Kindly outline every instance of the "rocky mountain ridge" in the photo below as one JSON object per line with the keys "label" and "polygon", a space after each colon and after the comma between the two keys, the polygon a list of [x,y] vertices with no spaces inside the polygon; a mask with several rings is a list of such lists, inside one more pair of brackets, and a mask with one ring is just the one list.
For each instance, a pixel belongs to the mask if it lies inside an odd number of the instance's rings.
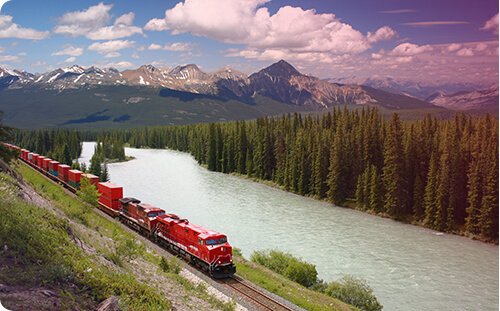
{"label": "rocky mountain ridge", "polygon": [[77,65],[66,68],[61,68],[42,74],[31,74],[23,71],[0,69],[0,90],[33,87],[39,89],[63,91],[70,89],[91,88],[97,86],[144,86],[213,96],[241,101],[248,104],[253,104],[253,98],[257,95],[261,95],[285,104],[304,107],[309,110],[318,110],[341,104],[371,104],[384,105],[359,85],[341,85],[324,81],[318,78],[302,74],[286,61],[282,60],[249,76],[244,73],[228,68],[223,68],[211,73],[205,72],[194,64],[182,65],[171,69],[146,65],[134,70],[125,70],[121,72],[114,68],[101,69],[96,67],[90,67],[86,69]]}

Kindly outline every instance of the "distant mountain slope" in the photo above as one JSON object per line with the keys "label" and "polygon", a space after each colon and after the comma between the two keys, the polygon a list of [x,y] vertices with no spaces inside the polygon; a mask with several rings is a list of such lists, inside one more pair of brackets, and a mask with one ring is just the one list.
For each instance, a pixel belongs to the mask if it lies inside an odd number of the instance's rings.
{"label": "distant mountain slope", "polygon": [[348,84],[354,84],[367,86],[386,91],[392,93],[414,97],[424,100],[437,93],[441,93],[447,95],[463,91],[473,91],[485,88],[490,87],[492,83],[484,82],[473,83],[469,82],[434,81],[429,81],[425,82],[408,79],[403,79],[384,77],[379,77],[361,78],[354,76],[348,76],[350,77],[334,78],[326,80],[331,83]]}
{"label": "distant mountain slope", "polygon": [[458,92],[453,94],[447,95],[441,93],[437,93],[427,99],[431,103],[437,106],[444,107],[448,109],[459,110],[463,110],[486,109],[494,107],[498,108],[499,102],[499,84],[487,88],[469,92]]}
{"label": "distant mountain slope", "polygon": [[438,109],[431,104],[408,96],[391,94],[374,88],[355,85],[341,85],[327,82],[311,76],[303,75],[287,62],[282,60],[249,76],[243,73],[227,68],[208,73],[193,64],[180,66],[170,69],[146,65],[134,70],[119,71],[113,68],[100,69],[96,67],[84,68],[76,65],[41,74],[31,74],[21,71],[0,69],[0,109],[5,112],[4,123],[18,127],[42,127],[65,126],[90,127],[125,127],[151,125],[182,124],[200,122],[212,122],[228,120],[247,120],[266,115],[273,115],[299,111],[323,110],[338,105],[377,105],[390,109]]}

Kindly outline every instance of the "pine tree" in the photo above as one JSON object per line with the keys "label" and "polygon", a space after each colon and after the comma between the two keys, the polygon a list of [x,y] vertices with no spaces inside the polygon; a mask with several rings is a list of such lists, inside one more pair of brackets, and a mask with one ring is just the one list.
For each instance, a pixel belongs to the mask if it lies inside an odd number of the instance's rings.
{"label": "pine tree", "polygon": [[384,205],[385,210],[388,214],[397,218],[402,217],[405,213],[405,205],[406,203],[404,190],[406,186],[404,167],[404,156],[402,143],[403,135],[401,122],[397,113],[394,113],[389,124],[386,140],[386,144],[384,156],[383,181],[385,186],[386,194]]}
{"label": "pine tree", "polygon": [[89,173],[96,176],[101,177],[102,173],[102,169],[101,165],[102,159],[100,155],[101,154],[96,153],[95,152],[90,161]]}
{"label": "pine tree", "polygon": [[378,213],[383,210],[384,200],[384,193],[382,179],[379,172],[375,165],[372,165],[370,180],[370,186],[369,203],[370,209]]}
{"label": "pine tree", "polygon": [[67,143],[64,143],[64,144],[62,155],[62,159],[61,161],[63,164],[70,165],[70,167],[72,163],[72,159],[69,151],[69,147]]}
{"label": "pine tree", "polygon": [[343,129],[343,125],[339,123],[336,131],[332,148],[330,155],[330,163],[327,183],[328,187],[327,198],[335,204],[339,204],[346,199],[349,191],[348,179],[349,173],[347,170],[348,166],[347,163],[347,148]]}
{"label": "pine tree", "polygon": [[209,125],[208,147],[207,150],[207,163],[208,169],[212,171],[216,171],[217,169],[217,161],[218,163],[217,154],[217,134],[214,123],[213,123]]}
{"label": "pine tree", "polygon": [[241,174],[245,174],[246,173],[247,155],[248,144],[246,132],[246,125],[244,121],[241,121],[238,133],[238,138],[237,143],[238,141],[237,156],[237,168],[237,172]]}

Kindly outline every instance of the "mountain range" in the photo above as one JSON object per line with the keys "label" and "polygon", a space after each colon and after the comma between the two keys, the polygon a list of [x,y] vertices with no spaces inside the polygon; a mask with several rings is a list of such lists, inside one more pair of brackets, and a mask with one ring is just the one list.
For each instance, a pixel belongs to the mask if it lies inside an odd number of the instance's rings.
{"label": "mountain range", "polygon": [[137,69],[120,71],[113,68],[82,67],[77,65],[66,68],[61,68],[42,74],[33,74],[19,70],[0,69],[0,109],[5,112],[4,123],[18,127],[76,126],[83,127],[112,127],[177,124],[253,119],[260,116],[286,113],[324,110],[337,105],[377,105],[390,110],[423,109],[438,109],[435,105],[424,100],[403,94],[395,94],[367,85],[333,83],[302,74],[286,61],[282,60],[249,76],[244,73],[225,67],[209,74],[194,64],[179,66],[172,69],[145,65]]}

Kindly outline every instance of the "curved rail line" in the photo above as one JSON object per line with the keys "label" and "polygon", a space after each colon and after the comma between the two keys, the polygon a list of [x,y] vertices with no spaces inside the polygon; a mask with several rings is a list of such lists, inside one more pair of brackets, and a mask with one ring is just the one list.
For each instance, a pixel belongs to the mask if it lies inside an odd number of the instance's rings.
{"label": "curved rail line", "polygon": [[285,305],[254,287],[245,282],[245,280],[238,276],[234,275],[233,276],[225,279],[217,280],[221,283],[233,290],[239,293],[248,299],[255,304],[261,309],[265,310],[280,311],[293,311],[295,310]]}

